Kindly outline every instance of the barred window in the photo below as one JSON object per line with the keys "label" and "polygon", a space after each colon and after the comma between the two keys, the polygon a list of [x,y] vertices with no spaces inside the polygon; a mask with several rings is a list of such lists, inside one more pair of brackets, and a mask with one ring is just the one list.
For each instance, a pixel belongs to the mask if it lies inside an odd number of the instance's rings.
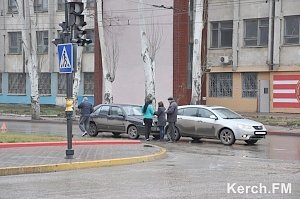
{"label": "barred window", "polygon": [[16,3],[17,0],[8,0],[8,12],[11,13],[18,13],[17,5],[17,1]]}
{"label": "barred window", "polygon": [[34,0],[34,11],[37,12],[47,12],[48,10],[48,0]]}
{"label": "barred window", "polygon": [[232,73],[211,73],[209,76],[209,96],[212,97],[232,97]]}
{"label": "barred window", "polygon": [[67,81],[66,74],[64,73],[59,73],[58,76],[58,94],[65,95],[66,95],[66,94],[67,84],[66,86]]}
{"label": "barred window", "polygon": [[65,0],[57,0],[57,11],[64,11],[65,7]]}
{"label": "barred window", "polygon": [[247,98],[252,98],[257,97],[257,73],[242,73],[242,97]]}
{"label": "barred window", "polygon": [[228,47],[232,47],[232,43],[233,27],[233,21],[222,21],[220,22],[212,22],[211,25],[211,37],[212,35],[211,42],[211,47],[214,48]]}
{"label": "barred window", "polygon": [[37,53],[42,54],[47,54],[48,52],[48,31],[38,31],[36,32],[37,36]]}
{"label": "barred window", "polygon": [[9,39],[9,53],[16,54],[21,54],[22,50],[22,32],[10,32],[8,33]]}
{"label": "barred window", "polygon": [[94,30],[90,29],[87,29],[86,32],[86,39],[91,39],[92,43],[88,44],[84,49],[84,52],[89,53],[93,53],[94,51]]}
{"label": "barred window", "polygon": [[94,73],[89,72],[85,72],[87,73],[84,73],[84,94],[87,95],[93,95],[94,93]]}
{"label": "barred window", "polygon": [[51,95],[51,73],[40,73],[39,76],[38,86],[39,94],[44,95]]}
{"label": "barred window", "polygon": [[8,93],[11,94],[26,94],[26,74],[24,73],[8,73]]}
{"label": "barred window", "polygon": [[0,73],[0,93],[2,93],[2,73]]}
{"label": "barred window", "polygon": [[268,29],[269,23],[267,18],[263,18],[265,19],[257,19],[245,20],[245,34],[244,38],[245,46],[267,46],[268,42]]}
{"label": "barred window", "polygon": [[284,39],[284,43],[287,44],[300,44],[300,16],[289,16],[285,17],[285,24]]}

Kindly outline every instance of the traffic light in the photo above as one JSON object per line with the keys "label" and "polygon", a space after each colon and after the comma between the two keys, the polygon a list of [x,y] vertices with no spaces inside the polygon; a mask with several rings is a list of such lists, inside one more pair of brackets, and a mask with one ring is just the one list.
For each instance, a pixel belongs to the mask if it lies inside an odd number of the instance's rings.
{"label": "traffic light", "polygon": [[59,37],[52,40],[52,43],[56,45],[57,46],[59,44],[65,43],[65,40],[68,35],[69,35],[68,28],[66,22],[63,22],[59,23],[59,26],[62,27],[63,30],[58,32]]}
{"label": "traffic light", "polygon": [[86,22],[84,20],[84,15],[82,13],[84,9],[84,4],[81,2],[68,2],[68,14],[69,12],[68,19],[68,25],[71,26],[78,25],[76,26],[82,27],[86,25]]}

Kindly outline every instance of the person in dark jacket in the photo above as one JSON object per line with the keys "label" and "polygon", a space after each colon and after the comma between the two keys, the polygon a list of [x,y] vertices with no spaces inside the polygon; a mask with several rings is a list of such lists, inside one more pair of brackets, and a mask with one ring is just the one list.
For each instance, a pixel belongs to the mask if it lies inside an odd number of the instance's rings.
{"label": "person in dark jacket", "polygon": [[168,99],[169,103],[169,107],[168,108],[165,112],[167,115],[167,120],[169,127],[169,132],[168,130],[170,141],[168,142],[176,142],[175,131],[175,124],[177,120],[178,105],[177,104],[173,97],[169,97]]}
{"label": "person in dark jacket", "polygon": [[157,115],[157,120],[158,118],[157,125],[159,127],[160,131],[160,141],[164,141],[164,137],[165,135],[164,130],[166,123],[166,118],[165,114],[166,108],[164,106],[163,102],[162,101],[158,102],[158,108],[156,112],[153,114]]}
{"label": "person in dark jacket", "polygon": [[93,109],[93,107],[91,103],[89,102],[87,97],[84,97],[82,102],[78,105],[78,107],[81,111],[81,115],[79,123],[79,127],[82,132],[82,136],[84,136],[88,134],[87,131],[89,128],[90,117],[90,113],[92,113]]}

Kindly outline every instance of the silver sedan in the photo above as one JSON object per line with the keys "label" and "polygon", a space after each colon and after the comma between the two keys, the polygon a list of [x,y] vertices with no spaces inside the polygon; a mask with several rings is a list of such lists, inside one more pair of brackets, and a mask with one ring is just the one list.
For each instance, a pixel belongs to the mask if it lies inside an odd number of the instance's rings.
{"label": "silver sedan", "polygon": [[176,126],[177,128],[176,135],[176,139],[179,140],[181,136],[184,137],[190,137],[197,141],[202,138],[206,138],[219,139],[225,145],[230,145],[234,144],[236,140],[242,140],[249,144],[255,144],[259,140],[265,138],[267,131],[263,124],[243,117],[237,113],[227,108],[219,106],[191,105],[187,105],[183,106],[179,106]]}

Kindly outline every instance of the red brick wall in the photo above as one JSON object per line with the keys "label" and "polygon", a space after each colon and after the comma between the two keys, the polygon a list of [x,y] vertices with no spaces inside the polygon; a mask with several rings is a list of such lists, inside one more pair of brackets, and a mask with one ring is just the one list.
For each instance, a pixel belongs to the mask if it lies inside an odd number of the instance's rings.
{"label": "red brick wall", "polygon": [[174,0],[174,13],[173,24],[174,22],[173,29],[173,94],[175,98],[179,105],[186,104],[190,104],[191,96],[191,89],[187,89],[187,81],[188,73],[187,75],[188,61],[188,39],[189,23],[188,25],[189,19],[188,15],[189,5],[189,0]]}

